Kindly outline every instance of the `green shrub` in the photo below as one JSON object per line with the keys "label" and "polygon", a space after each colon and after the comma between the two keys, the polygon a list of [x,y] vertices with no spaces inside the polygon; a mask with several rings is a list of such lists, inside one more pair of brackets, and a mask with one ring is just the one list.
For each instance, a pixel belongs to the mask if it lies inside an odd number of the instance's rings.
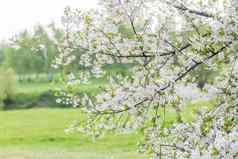
{"label": "green shrub", "polygon": [[11,103],[14,99],[16,91],[17,77],[13,69],[0,68],[0,105],[3,107]]}

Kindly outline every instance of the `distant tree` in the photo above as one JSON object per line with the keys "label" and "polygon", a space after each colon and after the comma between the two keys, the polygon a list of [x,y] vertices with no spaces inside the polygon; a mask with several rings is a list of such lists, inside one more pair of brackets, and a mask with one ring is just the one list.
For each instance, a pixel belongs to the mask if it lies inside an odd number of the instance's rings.
{"label": "distant tree", "polygon": [[1,48],[1,53],[2,51],[4,61],[4,65],[13,68],[19,75],[32,74],[48,73],[52,77],[52,63],[58,53],[57,44],[61,42],[62,36],[62,31],[56,28],[53,23],[46,27],[44,27],[39,25],[34,27],[32,32],[26,31],[21,32],[11,39],[11,43],[9,43]]}
{"label": "distant tree", "polygon": [[13,104],[12,103],[15,97],[16,92],[16,88],[17,80],[15,72],[12,69],[8,68],[0,68],[0,107],[3,106],[3,108],[7,108],[7,105]]}

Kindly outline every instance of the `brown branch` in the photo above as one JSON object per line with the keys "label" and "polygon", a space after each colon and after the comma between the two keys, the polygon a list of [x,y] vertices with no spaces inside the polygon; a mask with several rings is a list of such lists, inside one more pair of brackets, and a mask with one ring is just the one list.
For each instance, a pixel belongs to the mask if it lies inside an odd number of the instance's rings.
{"label": "brown branch", "polygon": [[155,57],[154,55],[148,55],[144,54],[144,55],[139,54],[131,55],[117,55],[109,53],[101,52],[103,54],[115,57],[122,58],[142,58]]}
{"label": "brown branch", "polygon": [[205,60],[198,62],[197,62],[188,69],[178,77],[175,79],[175,83],[176,82],[180,80],[184,77],[190,72],[197,67],[203,63],[203,61],[207,61],[208,60],[212,58],[220,53],[225,50],[228,46],[232,44],[232,42],[229,42],[228,45],[224,46],[217,51],[215,53],[214,51],[210,49],[210,52],[212,52],[212,54],[204,59]]}
{"label": "brown branch", "polygon": [[[150,58],[155,57],[155,55],[151,55],[145,54],[147,52],[145,51],[144,51],[145,53],[143,54],[127,55],[116,55],[108,53],[102,52],[102,50],[100,53],[107,55],[116,57],[121,58]],[[176,53],[176,50],[172,50],[174,51],[170,51],[159,54],[158,56],[167,56],[172,55]],[[192,44],[187,44],[185,45],[179,49],[177,47],[177,51],[180,52],[181,52],[186,49],[190,47],[191,45]]]}
{"label": "brown branch", "polygon": [[[160,54],[158,55],[160,56],[167,56],[173,54],[177,53],[176,52],[176,50],[172,50],[174,51],[170,51]],[[177,47],[177,51],[180,52],[181,52],[186,49],[190,47],[191,45],[192,44],[187,44],[185,45],[179,49]]]}
{"label": "brown branch", "polygon": [[182,151],[185,152],[185,149],[181,147],[179,147],[175,145],[161,144],[159,145],[162,147],[171,147]]}
{"label": "brown branch", "polygon": [[[229,46],[233,43],[231,42],[233,41],[229,42],[224,46],[218,50],[216,52],[210,49],[210,52],[212,52],[212,54],[204,59],[205,60],[201,61],[195,63],[184,72],[175,79],[174,82],[177,82],[181,80],[188,74],[193,70],[202,64],[203,64],[203,61],[206,61],[212,58],[222,52]],[[163,91],[170,87],[171,85],[171,83],[169,83],[163,87],[156,92],[160,94]]]}
{"label": "brown branch", "polygon": [[[182,52],[184,51],[178,48],[170,42],[166,40],[164,41],[172,47],[183,55],[188,59],[191,57],[189,57],[185,54]],[[197,62],[195,59],[191,58],[194,63],[198,63]],[[188,43],[188,45],[189,45],[189,44]]]}
{"label": "brown branch", "polygon": [[187,11],[189,13],[204,17],[209,18],[215,18],[215,16],[209,13],[204,12],[191,9],[181,5],[182,6],[176,5],[172,5],[173,7],[182,11]]}
{"label": "brown branch", "polygon": [[[121,110],[113,111],[114,110],[106,111],[102,111],[104,112],[96,110],[95,114],[96,113],[97,113],[101,115],[114,114],[118,114],[124,112],[125,112],[131,109],[131,107],[127,107],[127,108]],[[137,103],[133,106],[135,108],[148,101],[152,99],[146,98],[144,98],[143,100]]]}

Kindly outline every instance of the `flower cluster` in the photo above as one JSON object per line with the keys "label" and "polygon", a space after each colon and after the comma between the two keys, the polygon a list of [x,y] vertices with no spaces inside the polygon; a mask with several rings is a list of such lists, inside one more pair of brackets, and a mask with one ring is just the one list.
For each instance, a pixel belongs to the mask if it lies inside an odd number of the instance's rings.
{"label": "flower cluster", "polygon": [[[76,76],[67,69],[66,85],[73,88],[83,81],[87,81],[91,76],[100,77],[106,72],[102,69],[105,64],[121,63],[119,64],[134,63],[131,76],[110,75],[110,86],[96,96],[82,94],[72,89],[64,95],[69,96],[66,100],[67,104],[78,105],[87,115],[86,121],[76,124],[77,130],[97,136],[103,134],[104,130],[109,131],[130,132],[134,130],[142,130],[144,134],[144,141],[140,146],[142,152],[148,153],[155,159],[160,158],[178,158],[185,159],[212,158],[216,159],[225,158],[234,159],[238,157],[237,142],[237,120],[238,91],[237,80],[238,22],[238,5],[236,0],[199,1],[190,0],[100,0],[101,9],[83,13],[77,10],[66,9],[65,15],[62,20],[65,27],[65,44],[59,46],[60,54],[56,60],[56,65],[69,66],[75,61],[80,65],[85,67],[88,71]],[[185,123],[180,116],[181,108],[190,100],[215,100],[217,104],[208,112],[198,114],[198,118],[190,123]],[[172,107],[178,114],[178,121],[171,126],[163,122],[160,112],[167,107]],[[205,71],[209,72],[216,72],[212,80],[203,75]],[[76,60],[75,56],[76,52],[80,52]],[[202,86],[198,90],[197,85]]]}

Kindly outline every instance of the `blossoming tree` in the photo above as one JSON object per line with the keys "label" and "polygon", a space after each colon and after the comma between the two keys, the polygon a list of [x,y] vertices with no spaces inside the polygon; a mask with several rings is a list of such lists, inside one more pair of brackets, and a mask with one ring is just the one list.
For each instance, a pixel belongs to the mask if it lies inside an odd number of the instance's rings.
{"label": "blossoming tree", "polygon": [[[101,0],[99,9],[88,12],[83,12],[66,8],[62,21],[65,28],[65,42],[59,45],[60,54],[56,60],[54,66],[62,68],[67,74],[67,85],[73,87],[82,82],[86,82],[91,76],[100,77],[105,73],[102,68],[105,64],[120,63],[134,63],[133,74],[127,77],[118,75],[109,76],[110,85],[97,96],[93,96],[73,91],[64,92],[59,102],[65,102],[79,107],[83,112],[87,114],[87,118],[84,122],[80,122],[72,128],[97,136],[106,131],[112,131],[127,132],[133,130],[141,130],[144,135],[144,140],[139,146],[140,151],[147,153],[154,159],[160,158],[193,159],[210,158],[219,159],[224,158],[229,159],[238,158],[238,65],[237,61],[238,41],[238,0]],[[190,100],[198,99],[204,97],[208,97],[216,102],[210,111],[201,111],[192,123],[185,123],[181,116],[181,108]],[[194,87],[196,71],[202,68],[220,73],[211,82],[205,86],[198,96],[195,92],[196,87]],[[164,123],[158,113],[167,107],[171,107],[177,112],[177,122],[169,126]],[[76,62],[91,69],[87,72],[82,72],[79,77],[70,71],[70,65]],[[80,58],[75,61],[75,50],[81,50]],[[184,88],[191,86],[190,92],[186,94]]]}

